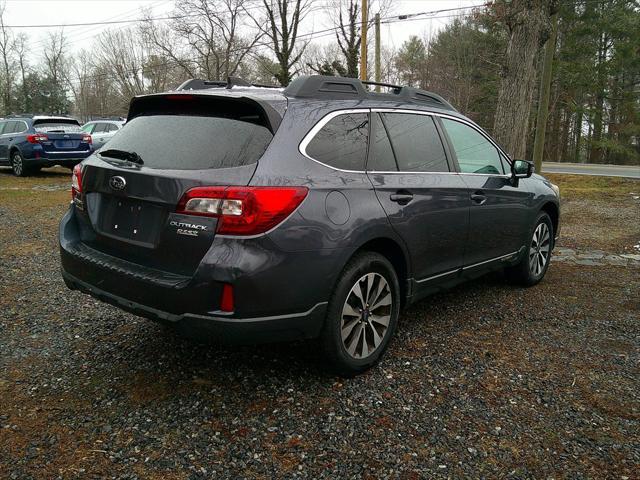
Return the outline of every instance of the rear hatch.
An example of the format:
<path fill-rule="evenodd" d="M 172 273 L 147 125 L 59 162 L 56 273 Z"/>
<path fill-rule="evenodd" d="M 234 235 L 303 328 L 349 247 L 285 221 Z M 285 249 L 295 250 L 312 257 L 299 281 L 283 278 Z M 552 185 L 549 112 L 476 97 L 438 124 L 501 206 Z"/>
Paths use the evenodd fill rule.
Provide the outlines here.
<path fill-rule="evenodd" d="M 81 131 L 81 127 L 77 120 L 69 118 L 38 118 L 34 119 L 33 125 L 35 130 L 38 134 L 42 134 L 47 138 L 39 141 L 44 151 L 50 153 L 88 152 L 91 148 L 90 139 L 91 137 Z"/>
<path fill-rule="evenodd" d="M 82 211 L 80 217 L 87 227 L 80 230 L 83 243 L 107 254 L 160 270 L 185 275 L 192 275 L 209 248 L 215 235 L 217 218 L 177 213 L 178 204 L 188 190 L 200 186 L 244 186 L 250 182 L 258 162 L 273 138 L 273 127 L 262 105 L 244 98 L 172 94 L 136 98 L 132 103 L 128 122 L 104 148 L 85 162 L 82 173 Z M 136 156 L 127 158 L 134 151 Z"/>

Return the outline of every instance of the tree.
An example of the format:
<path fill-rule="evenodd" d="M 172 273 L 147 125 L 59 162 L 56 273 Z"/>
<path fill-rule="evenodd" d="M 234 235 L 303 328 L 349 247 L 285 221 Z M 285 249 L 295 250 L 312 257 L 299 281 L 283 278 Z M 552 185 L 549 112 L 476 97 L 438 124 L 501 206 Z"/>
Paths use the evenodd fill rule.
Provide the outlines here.
<path fill-rule="evenodd" d="M 309 0 L 263 0 L 263 4 L 266 11 L 266 19 L 260 19 L 253 17 L 256 25 L 269 39 L 269 46 L 276 58 L 280 69 L 274 76 L 282 86 L 287 86 L 299 70 L 293 67 L 298 63 L 306 47 L 308 42 L 297 45 L 300 25 L 309 9 L 310 4 Z M 292 4 L 293 10 L 289 10 Z"/>
<path fill-rule="evenodd" d="M 155 52 L 157 58 L 167 58 L 180 67 L 191 77 L 203 76 L 208 79 L 219 80 L 235 75 L 242 63 L 263 35 L 257 35 L 251 40 L 240 35 L 239 28 L 243 25 L 247 14 L 245 6 L 248 0 L 224 0 L 220 1 L 204 0 L 183 0 L 176 2 L 175 19 L 169 27 L 160 27 L 154 23 L 149 15 L 141 26 L 141 31 L 148 44 Z"/>
<path fill-rule="evenodd" d="M 403 43 L 398 52 L 395 61 L 399 76 L 403 83 L 418 87 L 424 87 L 426 82 L 425 68 L 427 59 L 427 54 L 424 42 L 416 36 L 412 36 Z"/>
<path fill-rule="evenodd" d="M 461 19 L 457 19 L 443 28 L 429 43 L 429 51 L 424 73 L 425 77 L 424 81 L 426 88 L 442 95 L 464 114 L 470 117 L 488 131 L 492 130 L 496 105 L 495 102 L 499 85 L 499 67 L 504 58 L 504 52 L 506 48 L 506 36 L 502 30 L 496 27 L 494 22 L 485 15 L 475 14 Z"/>
<path fill-rule="evenodd" d="M 10 29 L 6 27 L 4 20 L 4 16 L 6 4 L 3 1 L 0 5 L 0 59 L 2 63 L 2 86 L 3 94 L 2 96 L 5 114 L 11 113 L 13 101 L 12 93 L 13 83 L 13 53 L 12 49 L 13 43 L 13 35 Z"/>
<path fill-rule="evenodd" d="M 493 133 L 498 142 L 515 158 L 525 158 L 529 133 L 529 123 L 536 78 L 537 78 L 536 61 L 539 52 L 549 36 L 550 28 L 550 16 L 555 7 L 554 0 L 502 0 L 494 4 L 496 17 L 506 25 L 509 33 L 509 38 L 501 76 L 500 86 L 498 93 Z"/>
<path fill-rule="evenodd" d="M 346 65 L 346 71 L 344 76 L 358 78 L 358 66 L 361 40 L 359 14 L 359 4 L 358 0 L 338 0 L 336 7 L 338 11 L 338 18 L 336 34 L 338 45 L 344 57 Z"/>

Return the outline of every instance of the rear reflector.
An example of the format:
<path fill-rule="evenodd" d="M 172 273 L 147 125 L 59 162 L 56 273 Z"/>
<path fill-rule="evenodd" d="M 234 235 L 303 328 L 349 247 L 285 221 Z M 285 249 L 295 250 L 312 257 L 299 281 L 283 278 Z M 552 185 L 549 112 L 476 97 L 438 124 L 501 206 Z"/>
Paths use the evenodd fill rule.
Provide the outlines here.
<path fill-rule="evenodd" d="M 220 303 L 220 310 L 224 312 L 234 312 L 234 304 L 233 285 L 225 283 L 223 286 Z"/>
<path fill-rule="evenodd" d="M 254 235 L 266 232 L 280 223 L 285 219 L 297 208 L 307 195 L 308 191 L 307 187 L 198 187 L 191 189 L 184 194 L 178 205 L 177 212 L 185 214 L 214 217 L 218 218 L 217 233 L 233 235 Z"/>

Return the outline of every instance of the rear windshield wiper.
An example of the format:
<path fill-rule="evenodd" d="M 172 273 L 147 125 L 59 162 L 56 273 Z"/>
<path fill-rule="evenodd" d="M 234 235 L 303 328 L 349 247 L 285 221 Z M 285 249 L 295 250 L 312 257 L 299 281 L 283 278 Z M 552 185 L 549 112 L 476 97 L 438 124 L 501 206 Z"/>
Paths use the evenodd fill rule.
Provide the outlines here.
<path fill-rule="evenodd" d="M 119 159 L 124 160 L 141 165 L 144 163 L 142 158 L 135 152 L 131 152 L 123 150 L 115 149 L 109 149 L 98 152 L 100 156 L 104 156 Z"/>

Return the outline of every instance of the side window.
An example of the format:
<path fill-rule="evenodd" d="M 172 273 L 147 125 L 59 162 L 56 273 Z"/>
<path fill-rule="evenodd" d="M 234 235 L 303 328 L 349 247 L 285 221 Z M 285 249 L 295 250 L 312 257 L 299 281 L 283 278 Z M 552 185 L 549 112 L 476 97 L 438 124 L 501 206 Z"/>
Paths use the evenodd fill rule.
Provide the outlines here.
<path fill-rule="evenodd" d="M 457 157 L 461 172 L 466 173 L 491 174 L 502 174 L 504 173 L 498 151 L 483 135 L 473 128 L 458 121 L 442 118 L 443 123 Z"/>
<path fill-rule="evenodd" d="M 503 170 L 505 173 L 509 173 L 511 170 L 511 165 L 508 159 L 502 154 L 500 154 L 501 163 L 502 163 Z"/>
<path fill-rule="evenodd" d="M 398 167 L 395 158 L 386 130 L 378 113 L 373 113 L 371 117 L 371 140 L 369 148 L 369 152 L 367 166 L 367 171 L 397 171 Z"/>
<path fill-rule="evenodd" d="M 385 113 L 381 116 L 388 132 L 400 171 L 443 172 L 448 172 L 449 169 L 444 148 L 433 119 L 428 115 L 391 113 Z"/>
<path fill-rule="evenodd" d="M 18 123 L 20 122 L 13 121 L 9 121 L 5 127 L 4 132 L 5 134 L 14 133 L 18 128 Z"/>
<path fill-rule="evenodd" d="M 25 122 L 21 121 L 15 121 L 16 124 L 14 128 L 14 133 L 23 133 L 27 131 L 29 129 L 28 128 Z"/>
<path fill-rule="evenodd" d="M 362 171 L 364 167 L 367 150 L 369 123 L 367 113 L 340 114 L 331 119 L 313 138 L 306 147 L 306 152 L 311 158 L 338 169 Z"/>
<path fill-rule="evenodd" d="M 106 130 L 105 126 L 107 125 L 104 123 L 96 123 L 94 128 L 93 133 L 96 134 L 104 133 Z"/>

